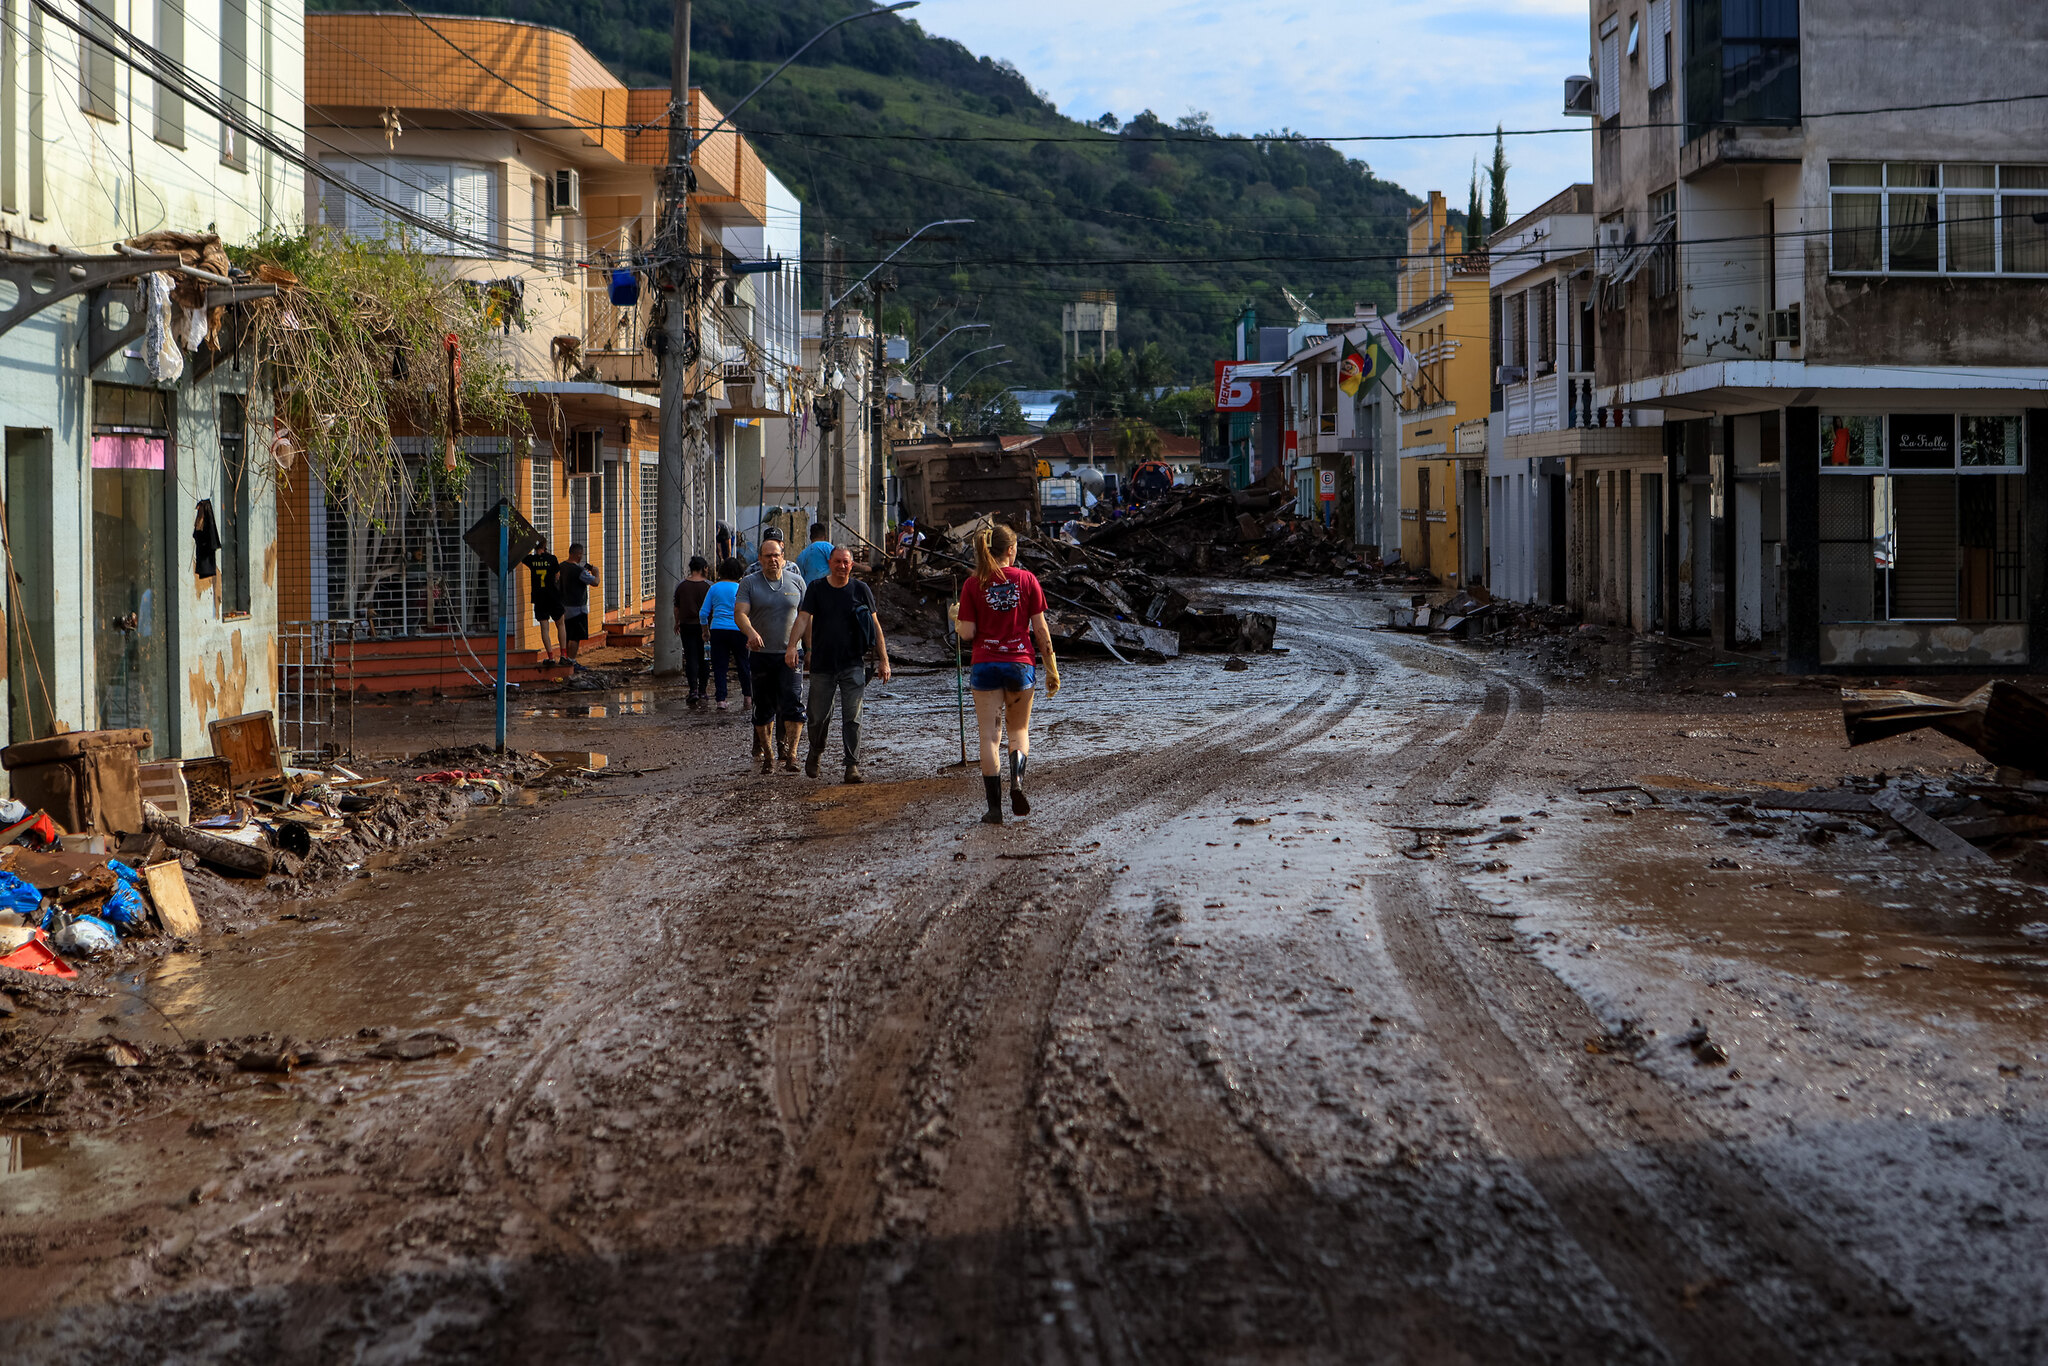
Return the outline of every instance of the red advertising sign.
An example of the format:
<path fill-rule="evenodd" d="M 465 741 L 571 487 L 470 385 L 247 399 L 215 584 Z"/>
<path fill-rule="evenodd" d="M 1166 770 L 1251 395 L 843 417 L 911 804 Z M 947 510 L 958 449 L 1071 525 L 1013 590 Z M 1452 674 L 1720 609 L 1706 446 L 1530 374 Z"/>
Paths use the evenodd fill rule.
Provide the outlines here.
<path fill-rule="evenodd" d="M 1237 377 L 1236 372 L 1245 362 L 1215 361 L 1215 408 L 1220 412 L 1254 411 L 1258 405 L 1258 382 L 1254 379 Z"/>

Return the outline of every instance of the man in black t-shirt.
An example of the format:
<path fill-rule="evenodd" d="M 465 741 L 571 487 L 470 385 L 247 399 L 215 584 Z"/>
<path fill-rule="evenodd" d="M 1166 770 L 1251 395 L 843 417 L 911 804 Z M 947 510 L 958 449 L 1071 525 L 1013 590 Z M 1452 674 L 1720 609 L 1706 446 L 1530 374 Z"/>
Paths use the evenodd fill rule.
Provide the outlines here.
<path fill-rule="evenodd" d="M 560 561 L 542 545 L 529 553 L 520 562 L 530 570 L 530 596 L 534 619 L 539 627 L 544 662 L 552 664 L 562 648 L 562 621 L 564 609 L 560 588 Z M 554 644 L 550 646 L 548 629 L 554 627 Z"/>
<path fill-rule="evenodd" d="M 845 783 L 862 782 L 858 763 L 861 713 L 866 679 L 865 657 L 871 644 L 877 655 L 879 677 L 886 683 L 893 678 L 885 641 L 875 610 L 875 598 L 866 584 L 851 580 L 853 560 L 851 550 L 841 546 L 831 553 L 826 579 L 807 585 L 786 648 L 785 663 L 795 669 L 799 644 L 808 646 L 810 675 L 808 748 L 804 772 L 813 779 L 818 776 L 835 691 L 840 701 Z"/>

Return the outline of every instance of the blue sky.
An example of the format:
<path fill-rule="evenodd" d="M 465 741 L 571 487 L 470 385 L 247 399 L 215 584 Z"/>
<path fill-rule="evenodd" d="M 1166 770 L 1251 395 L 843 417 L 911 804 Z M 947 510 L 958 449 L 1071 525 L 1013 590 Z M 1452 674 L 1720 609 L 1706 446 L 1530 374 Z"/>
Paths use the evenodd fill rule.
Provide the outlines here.
<path fill-rule="evenodd" d="M 1224 132 L 1255 133 L 1288 129 L 1314 135 L 1456 131 L 1478 128 L 1585 125 L 1561 116 L 1563 79 L 1587 71 L 1587 0 L 1380 0 L 1367 4 L 1255 5 L 1209 0 L 925 0 L 904 16 L 983 55 L 1010 60 L 1067 115 L 1088 120 L 1108 111 L 1123 119 L 1146 107 L 1168 120 L 1203 109 Z M 1417 195 L 1439 188 L 1461 209 L 1475 156 L 1490 160 L 1491 137 L 1481 141 L 1351 144 L 1344 150 Z M 1590 140 L 1585 133 L 1509 139 L 1509 205 L 1518 214 L 1575 181 L 1590 178 Z"/>

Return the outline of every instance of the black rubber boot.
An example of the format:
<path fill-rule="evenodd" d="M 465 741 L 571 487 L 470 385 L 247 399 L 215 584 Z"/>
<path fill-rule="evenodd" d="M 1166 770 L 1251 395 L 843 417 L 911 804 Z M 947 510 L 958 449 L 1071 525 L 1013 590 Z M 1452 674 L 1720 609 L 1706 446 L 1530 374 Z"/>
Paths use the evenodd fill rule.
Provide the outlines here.
<path fill-rule="evenodd" d="M 1021 817 L 1029 814 L 1031 808 L 1022 785 L 1028 759 L 1028 755 L 1022 755 L 1013 750 L 1010 754 L 1011 784 L 1011 807 L 1014 814 Z"/>
<path fill-rule="evenodd" d="M 1004 820 L 1001 803 L 1002 795 L 1002 781 L 1000 776 L 983 776 L 987 805 L 987 810 L 982 818 L 984 823 L 995 824 L 1002 824 Z"/>

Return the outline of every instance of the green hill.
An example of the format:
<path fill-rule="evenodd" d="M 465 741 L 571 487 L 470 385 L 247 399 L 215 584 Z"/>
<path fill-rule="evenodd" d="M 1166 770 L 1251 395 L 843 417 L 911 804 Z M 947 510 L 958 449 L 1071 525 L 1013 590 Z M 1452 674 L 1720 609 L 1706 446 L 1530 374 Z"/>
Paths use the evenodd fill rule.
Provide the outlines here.
<path fill-rule="evenodd" d="M 889 299 L 923 326 L 954 306 L 953 320 L 983 319 L 1017 363 L 986 375 L 1024 388 L 1060 383 L 1060 304 L 1092 289 L 1117 292 L 1123 347 L 1159 344 L 1174 375 L 1198 382 L 1228 349 L 1233 322 L 1248 299 L 1267 324 L 1294 320 L 1279 291 L 1285 286 L 1329 316 L 1347 315 L 1354 301 L 1388 304 L 1412 196 L 1327 145 L 1215 134 L 1198 116 L 1167 123 L 1144 111 L 1115 128 L 1064 118 L 1015 68 L 890 16 L 851 24 L 818 44 L 735 119 L 804 204 L 807 294 L 815 297 L 822 234 L 837 236 L 855 278 L 905 234 L 932 219 L 970 217 L 975 225 L 948 230 L 954 240 L 916 243 L 893 264 L 902 288 Z M 698 0 L 691 77 L 717 102 L 728 107 L 809 36 L 854 6 L 847 0 Z M 492 14 L 568 29 L 632 85 L 667 83 L 671 7 L 663 0 L 440 0 L 436 12 Z M 942 368 L 968 344 L 964 335 L 937 362 Z"/>

